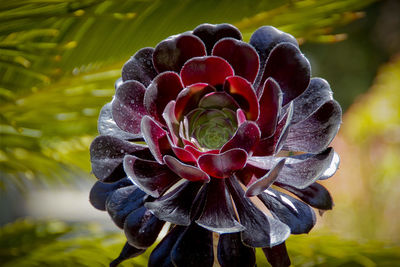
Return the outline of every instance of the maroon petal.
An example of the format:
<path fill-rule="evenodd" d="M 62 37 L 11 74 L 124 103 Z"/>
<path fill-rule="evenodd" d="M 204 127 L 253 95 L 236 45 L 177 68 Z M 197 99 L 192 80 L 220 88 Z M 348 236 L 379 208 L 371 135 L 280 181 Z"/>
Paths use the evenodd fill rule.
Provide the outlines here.
<path fill-rule="evenodd" d="M 241 169 L 245 166 L 247 159 L 247 153 L 242 149 L 232 149 L 220 154 L 207 154 L 203 155 L 198 158 L 198 164 L 200 168 L 211 176 L 217 178 L 226 178 L 230 176 L 233 172 Z"/>
<path fill-rule="evenodd" d="M 237 109 L 236 114 L 236 116 L 238 124 L 239 125 L 243 124 L 246 120 L 246 116 L 243 110 L 241 109 Z"/>
<path fill-rule="evenodd" d="M 198 104 L 203 96 L 207 94 L 215 91 L 215 88 L 205 83 L 198 83 L 189 86 L 181 91 L 178 95 L 175 105 L 175 116 L 178 121 L 182 120 L 184 115 L 191 111 L 193 109 L 197 108 Z"/>
<path fill-rule="evenodd" d="M 209 93 L 202 98 L 199 103 L 198 106 L 205 109 L 218 109 L 227 108 L 233 110 L 237 110 L 239 107 L 238 103 L 235 101 L 233 97 L 228 94 L 224 92 L 211 92 L 213 93 Z"/>
<path fill-rule="evenodd" d="M 218 154 L 219 152 L 219 150 L 210 150 L 206 152 L 203 152 L 197 149 L 191 145 L 185 145 L 184 149 L 191 153 L 197 160 L 200 156 L 208 154 Z"/>
<path fill-rule="evenodd" d="M 167 136 L 167 132 L 150 117 L 148 116 L 144 116 L 141 123 L 141 127 L 143 136 L 147 145 L 148 145 L 151 152 L 156 160 L 161 164 L 163 164 L 163 160 L 162 158 L 164 154 L 168 153 L 170 147 Z"/>
<path fill-rule="evenodd" d="M 226 181 L 235 204 L 236 209 L 239 216 L 240 223 L 245 227 L 245 230 L 241 232 L 241 238 L 244 244 L 251 247 L 271 247 L 279 244 L 285 241 L 290 236 L 290 228 L 281 222 L 267 215 L 258 209 L 248 198 L 244 196 L 244 191 L 234 176 L 233 176 Z"/>
<path fill-rule="evenodd" d="M 199 37 L 204 43 L 206 47 L 207 54 L 210 55 L 215 43 L 219 40 L 226 37 L 231 37 L 240 40 L 242 39 L 241 33 L 237 28 L 232 25 L 228 24 L 219 24 L 215 25 L 209 24 L 202 24 L 193 29 L 193 34 Z"/>
<path fill-rule="evenodd" d="M 112 107 L 111 103 L 106 103 L 103 107 L 100 112 L 100 113 L 98 121 L 98 131 L 100 135 L 106 135 L 113 136 L 120 139 L 127 140 L 138 140 L 142 139 L 142 133 L 134 134 L 124 131 L 118 127 L 112 116 Z"/>
<path fill-rule="evenodd" d="M 292 124 L 295 124 L 307 118 L 326 102 L 333 99 L 332 92 L 328 83 L 326 80 L 319 78 L 312 78 L 309 85 L 305 91 L 298 97 L 294 101 L 294 111 L 292 120 Z"/>
<path fill-rule="evenodd" d="M 147 114 L 147 112 L 143 104 L 144 95 L 146 90 L 144 86 L 140 83 L 136 81 L 130 80 L 123 83 L 117 90 L 114 98 L 112 102 L 112 116 L 118 127 L 125 131 L 135 134 L 140 134 L 140 122 L 143 116 Z"/>
<path fill-rule="evenodd" d="M 204 184 L 200 182 L 191 182 L 187 181 L 175 189 L 156 200 L 152 202 L 145 203 L 145 207 L 148 209 L 161 220 L 167 221 L 174 224 L 179 225 L 183 225 L 188 226 L 191 221 L 191 212 L 194 201 L 200 189 Z"/>
<path fill-rule="evenodd" d="M 183 88 L 180 78 L 178 74 L 174 72 L 163 72 L 156 77 L 147 89 L 144 96 L 144 105 L 149 114 L 156 118 L 159 122 L 164 123 L 162 115 L 167 104 L 172 100 L 174 100 L 179 93 Z"/>
<path fill-rule="evenodd" d="M 176 145 L 177 143 L 178 145 L 179 127 L 179 123 L 176 118 L 175 115 L 175 101 L 170 101 L 166 106 L 162 115 L 167 126 L 170 134 L 170 136 L 172 139 L 172 143 Z"/>
<path fill-rule="evenodd" d="M 224 234 L 220 235 L 218 243 L 218 261 L 222 267 L 254 267 L 256 262 L 255 252 L 254 248 L 249 247 L 243 244 L 239 233 L 234 233 L 232 234 Z"/>
<path fill-rule="evenodd" d="M 268 78 L 264 83 L 259 102 L 260 104 L 260 114 L 256 122 L 260 128 L 261 132 L 261 137 L 265 138 L 269 137 L 274 134 L 279 117 L 279 114 L 282 101 L 282 93 L 280 89 L 279 84 L 272 78 Z"/>
<path fill-rule="evenodd" d="M 271 265 L 271 266 L 282 267 L 288 267 L 292 264 L 291 263 L 286 247 L 285 242 L 281 244 L 277 245 L 270 248 L 268 247 L 262 248 L 263 251 L 268 261 Z"/>
<path fill-rule="evenodd" d="M 248 197 L 250 197 L 258 195 L 270 187 L 276 180 L 285 163 L 285 159 L 281 159 L 275 166 L 270 169 L 268 173 L 258 180 L 249 186 L 245 194 Z"/>
<path fill-rule="evenodd" d="M 140 145 L 136 144 L 110 136 L 98 136 L 92 141 L 90 148 L 90 159 L 92 167 L 92 171 L 97 178 L 103 181 L 105 180 L 109 182 L 121 178 L 125 176 L 122 169 L 122 164 L 124 156 L 128 154 L 133 154 L 146 158 L 151 158 L 151 156 L 147 147 L 148 146 Z"/>
<path fill-rule="evenodd" d="M 188 180 L 193 182 L 197 181 L 208 182 L 210 181 L 210 177 L 204 172 L 198 168 L 194 166 L 185 164 L 181 162 L 172 156 L 166 155 L 163 159 L 166 165 L 174 172 L 180 177 Z"/>
<path fill-rule="evenodd" d="M 271 77 L 274 78 L 280 86 L 283 93 L 283 105 L 285 105 L 305 91 L 310 81 L 310 75 L 311 71 L 310 64 L 297 47 L 290 43 L 280 43 L 271 52 L 267 60 L 262 78 L 261 77 L 260 83 L 257 89 L 257 94 L 267 77 Z"/>
<path fill-rule="evenodd" d="M 158 72 L 171 71 L 179 72 L 186 61 L 190 59 L 190 58 L 204 56 L 206 55 L 205 47 L 201 39 L 194 35 L 187 33 L 174 36 L 169 38 L 159 43 L 156 47 L 153 56 L 153 60 L 155 68 Z"/>
<path fill-rule="evenodd" d="M 238 148 L 244 149 L 247 153 L 251 153 L 254 149 L 255 145 L 257 145 L 260 139 L 260 131 L 257 125 L 253 122 L 249 121 L 244 121 L 238 128 L 236 132 L 232 138 L 221 148 L 220 152 L 222 153 L 231 149 Z"/>
<path fill-rule="evenodd" d="M 144 207 L 143 206 L 129 214 L 125 221 L 124 226 L 124 231 L 127 238 L 129 244 L 135 247 L 144 249 L 152 245 L 156 240 L 165 222 L 160 220 Z"/>
<path fill-rule="evenodd" d="M 174 153 L 177 157 L 177 158 L 186 163 L 196 163 L 197 161 L 197 159 L 193 154 L 186 150 L 182 148 L 172 145 L 171 146 L 171 147 Z"/>
<path fill-rule="evenodd" d="M 181 178 L 173 172 L 165 165 L 161 165 L 154 161 L 140 159 L 134 156 L 127 155 L 124 159 L 124 169 L 126 173 L 135 185 L 148 194 L 156 198 L 163 194 L 167 190 Z"/>
<path fill-rule="evenodd" d="M 205 83 L 209 84 L 213 86 L 222 85 L 226 77 L 233 76 L 234 72 L 232 68 L 227 61 L 219 57 L 211 56 L 205 57 L 199 57 L 193 58 L 186 62 L 182 69 L 180 73 L 184 86 L 186 86 L 197 83 Z"/>
<path fill-rule="evenodd" d="M 251 84 L 243 78 L 239 76 L 233 76 L 226 79 L 224 85 L 224 90 L 230 94 L 237 102 L 241 108 L 246 114 L 247 119 L 255 121 L 259 115 L 259 105 L 257 97 Z"/>
<path fill-rule="evenodd" d="M 229 233 L 242 231 L 244 228 L 241 224 L 237 222 L 231 198 L 226 188 L 225 181 L 217 179 L 212 179 L 207 188 L 207 196 L 203 212 L 202 213 L 196 223 L 205 228 L 211 231 L 219 233 Z"/>
<path fill-rule="evenodd" d="M 221 57 L 227 60 L 233 68 L 236 75 L 243 77 L 251 83 L 253 83 L 257 75 L 259 66 L 259 59 L 256 50 L 250 45 L 242 41 L 237 40 L 233 38 L 224 38 L 216 43 L 212 51 L 212 55 Z"/>
<path fill-rule="evenodd" d="M 157 74 L 157 73 L 153 65 L 153 61 L 152 61 L 154 49 L 149 47 L 140 50 L 125 63 L 122 69 L 122 80 L 124 81 L 131 80 L 135 80 L 141 83 L 146 87 L 148 86 Z"/>
<path fill-rule="evenodd" d="M 317 153 L 325 149 L 330 143 L 336 135 L 340 127 L 342 115 L 342 111 L 340 105 L 334 100 L 330 100 L 323 105 L 306 119 L 294 125 L 291 125 L 288 135 L 285 142 L 284 148 L 293 151 L 302 151 L 306 152 Z"/>

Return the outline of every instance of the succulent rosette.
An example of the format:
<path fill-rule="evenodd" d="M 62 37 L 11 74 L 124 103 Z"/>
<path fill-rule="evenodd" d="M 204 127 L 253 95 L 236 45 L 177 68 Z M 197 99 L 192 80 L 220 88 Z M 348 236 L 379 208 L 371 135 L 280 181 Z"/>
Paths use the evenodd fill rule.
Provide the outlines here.
<path fill-rule="evenodd" d="M 234 26 L 227 24 L 202 24 L 192 31 L 169 37 L 153 48 L 142 48 L 122 68 L 122 78 L 116 81 L 116 92 L 112 101 L 104 106 L 99 117 L 99 135 L 93 142 L 90 149 L 93 173 L 99 180 L 93 187 L 90 194 L 91 203 L 98 209 L 107 211 L 117 226 L 123 229 L 128 240 L 119 257 L 111 263 L 115 265 L 126 259 L 139 255 L 155 242 L 165 224 L 167 233 L 150 254 L 149 266 L 211 266 L 217 261 L 222 266 L 255 266 L 255 248 L 262 248 L 269 262 L 274 266 L 286 266 L 290 264 L 284 241 L 292 234 L 308 233 L 317 221 L 313 208 L 321 211 L 331 209 L 333 204 L 329 192 L 316 181 L 330 178 L 338 167 L 339 157 L 329 145 L 338 131 L 341 121 L 341 108 L 333 98 L 329 84 L 321 78 L 310 78 L 311 72 L 310 64 L 301 52 L 295 38 L 270 26 L 261 27 L 253 33 L 248 44 L 243 42 L 241 34 Z"/>

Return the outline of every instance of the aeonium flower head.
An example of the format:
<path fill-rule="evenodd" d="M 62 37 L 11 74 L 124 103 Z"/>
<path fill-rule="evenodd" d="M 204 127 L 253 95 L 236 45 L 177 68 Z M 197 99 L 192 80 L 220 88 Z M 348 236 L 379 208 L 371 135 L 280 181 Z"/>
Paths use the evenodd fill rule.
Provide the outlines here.
<path fill-rule="evenodd" d="M 90 148 L 93 173 L 99 180 L 93 187 L 90 194 L 91 203 L 98 209 L 107 210 L 115 224 L 124 229 L 127 242 L 120 255 L 111 265 L 140 254 L 155 242 L 165 224 L 170 223 L 167 233 L 150 255 L 149 266 L 212 266 L 215 260 L 222 266 L 255 266 L 255 248 L 262 248 L 269 262 L 275 266 L 290 265 L 284 242 L 290 234 L 308 233 L 315 224 L 314 208 L 325 210 L 332 209 L 332 200 L 327 190 L 316 181 L 332 177 L 338 167 L 339 158 L 332 148 L 328 147 L 338 130 L 341 122 L 341 108 L 333 98 L 329 84 L 321 78 L 310 78 L 310 64 L 300 51 L 295 38 L 270 26 L 264 26 L 255 31 L 247 44 L 241 40 L 241 34 L 234 26 L 227 24 L 214 25 L 202 24 L 192 31 L 173 36 L 161 42 L 154 48 L 142 48 L 123 66 L 121 79 L 116 82 L 116 92 L 112 101 L 103 107 L 99 120 L 99 136 L 94 140 Z M 213 249 L 214 242 L 217 246 L 216 256 Z"/>

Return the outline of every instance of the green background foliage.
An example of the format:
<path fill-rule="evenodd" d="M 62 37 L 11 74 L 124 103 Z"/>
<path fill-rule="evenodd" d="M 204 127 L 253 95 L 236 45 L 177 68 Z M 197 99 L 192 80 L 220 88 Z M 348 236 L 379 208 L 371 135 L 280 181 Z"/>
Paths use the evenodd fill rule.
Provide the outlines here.
<path fill-rule="evenodd" d="M 314 76 L 324 77 L 330 82 L 335 95 L 346 111 L 340 135 L 333 145 L 342 157 L 342 166 L 337 175 L 326 183 L 335 199 L 336 207 L 321 218 L 314 235 L 290 237 L 288 245 L 293 264 L 297 266 L 391 266 L 399 261 L 400 228 L 396 203 L 400 200 L 399 188 L 400 128 L 400 80 L 400 58 L 398 54 L 400 25 L 396 32 L 396 1 L 352 0 L 267 0 L 202 1 L 190 0 L 14 0 L 0 2 L 0 192 L 6 201 L 10 201 L 9 195 L 15 193 L 22 203 L 26 196 L 38 189 L 54 190 L 64 184 L 75 189 L 82 179 L 93 183 L 94 179 L 90 172 L 88 148 L 97 131 L 97 117 L 100 109 L 114 95 L 114 81 L 119 78 L 122 64 L 140 48 L 154 45 L 170 35 L 189 30 L 202 23 L 231 23 L 239 27 L 246 42 L 254 30 L 263 25 L 272 25 L 295 36 L 302 45 L 301 49 L 311 61 Z M 94 222 L 79 224 L 47 218 L 49 220 L 19 219 L 2 227 L 0 231 L 0 266 L 102 266 L 117 256 L 124 241 L 123 234 L 105 231 Z M 145 266 L 149 251 L 124 265 Z M 266 265 L 264 257 L 258 257 L 260 267 Z"/>

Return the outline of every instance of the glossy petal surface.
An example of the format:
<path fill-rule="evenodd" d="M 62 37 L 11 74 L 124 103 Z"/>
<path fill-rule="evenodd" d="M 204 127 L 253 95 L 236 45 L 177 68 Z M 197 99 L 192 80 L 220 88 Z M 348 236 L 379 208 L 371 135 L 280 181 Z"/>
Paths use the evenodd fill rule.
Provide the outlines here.
<path fill-rule="evenodd" d="M 172 156 L 167 155 L 165 156 L 164 157 L 164 161 L 167 166 L 180 177 L 193 182 L 200 181 L 204 182 L 208 182 L 210 181 L 210 177 L 203 171 L 196 167 L 191 165 L 185 164 L 181 162 Z"/>
<path fill-rule="evenodd" d="M 245 150 L 248 153 L 252 152 L 260 139 L 260 135 L 261 135 L 260 131 L 257 125 L 253 122 L 249 121 L 244 121 L 238 128 L 234 136 L 222 147 L 220 151 L 222 153 L 231 149 L 238 148 Z"/>
<path fill-rule="evenodd" d="M 110 194 L 111 194 L 116 190 L 119 188 L 128 186 L 132 185 L 132 183 L 128 178 L 124 178 L 122 179 L 112 183 L 106 183 L 99 181 L 96 182 L 91 189 L 89 195 L 89 200 L 92 205 L 97 209 L 105 211 L 106 209 L 106 200 Z"/>
<path fill-rule="evenodd" d="M 220 154 L 206 154 L 199 157 L 198 162 L 199 167 L 208 174 L 213 177 L 218 178 L 225 178 L 230 176 L 234 171 L 239 170 L 245 166 L 247 159 L 247 154 L 244 150 L 240 149 L 232 149 Z"/>
<path fill-rule="evenodd" d="M 256 259 L 255 258 L 255 252 L 253 248 L 246 246 L 242 243 L 241 238 L 239 233 L 234 233 L 232 234 L 222 234 L 219 239 L 218 246 L 218 261 L 222 267 L 254 267 Z"/>
<path fill-rule="evenodd" d="M 125 63 L 122 69 L 122 81 L 132 80 L 136 80 L 142 84 L 146 87 L 150 84 L 152 80 L 157 74 L 152 61 L 154 49 L 149 47 L 148 48 L 144 48 L 140 50 Z"/>
<path fill-rule="evenodd" d="M 163 158 L 162 160 L 163 155 L 167 153 L 170 148 L 169 143 L 167 137 L 167 132 L 156 122 L 149 116 L 144 116 L 141 122 L 141 127 L 143 135 L 147 145 L 148 145 L 151 152 L 155 159 L 161 164 L 163 164 Z"/>

